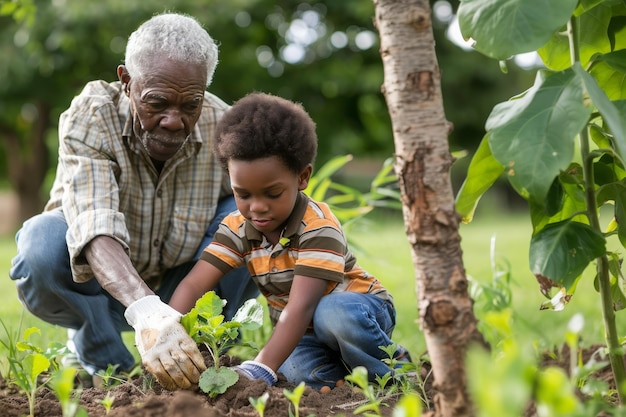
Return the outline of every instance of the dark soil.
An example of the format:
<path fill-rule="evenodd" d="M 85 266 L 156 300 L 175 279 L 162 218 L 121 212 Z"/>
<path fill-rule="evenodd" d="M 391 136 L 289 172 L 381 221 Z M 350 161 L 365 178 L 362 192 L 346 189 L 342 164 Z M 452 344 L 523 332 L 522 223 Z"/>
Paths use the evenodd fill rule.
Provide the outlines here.
<path fill-rule="evenodd" d="M 263 381 L 253 381 L 243 377 L 223 394 L 211 399 L 202 390 L 172 392 L 163 389 L 148 373 L 108 389 L 91 388 L 83 389 L 80 395 L 80 406 L 86 410 L 89 417 L 256 417 L 260 415 L 250 403 L 249 398 L 257 399 L 267 392 L 269 396 L 265 410 L 265 417 L 290 417 L 289 411 L 293 407 L 282 391 L 286 389 L 293 390 L 295 386 L 287 382 L 281 374 L 275 386 L 270 387 Z M 356 408 L 366 403 L 365 398 L 359 390 L 346 383 L 325 393 L 307 387 L 301 400 L 299 410 L 301 416 L 339 416 L 352 417 Z M 8 386 L 6 381 L 0 375 L 0 417 L 16 417 L 29 416 L 29 407 L 27 397 L 14 386 Z M 37 393 L 34 417 L 63 417 L 62 409 L 54 392 L 47 388 L 43 388 Z M 391 394 L 385 400 L 381 412 L 384 417 L 390 417 L 400 394 Z M 113 404 L 108 414 L 101 402 L 108 395 L 115 398 Z M 235 358 L 223 357 L 221 362 L 225 365 L 232 366 L 240 361 Z M 211 366 L 209 357 L 205 355 L 207 366 Z"/>
<path fill-rule="evenodd" d="M 258 417 L 258 413 L 249 402 L 249 398 L 258 398 L 266 391 L 269 395 L 264 416 L 273 417 L 289 417 L 289 411 L 292 406 L 283 393 L 285 389 L 291 390 L 295 387 L 279 376 L 278 384 L 270 388 L 262 381 L 252 381 L 242 378 L 224 394 L 212 399 L 199 390 L 170 392 L 163 389 L 147 374 L 107 390 L 92 388 L 84 389 L 80 396 L 80 405 L 87 410 L 89 417 L 248 417 Z M 364 396 L 357 389 L 345 384 L 325 394 L 307 387 L 300 403 L 300 415 L 322 417 L 338 416 L 355 417 L 354 410 L 366 402 Z M 20 417 L 28 415 L 29 411 L 27 397 L 13 386 L 8 386 L 5 380 L 0 377 L 0 417 Z M 36 396 L 35 417 L 62 417 L 61 407 L 53 391 L 43 387 Z M 569 368 L 569 352 L 565 349 L 560 352 L 546 354 L 540 366 L 561 366 L 566 372 Z M 383 417 L 391 417 L 400 394 L 387 396 L 381 409 Z M 425 385 L 425 390 L 431 401 L 433 393 L 432 382 L 429 371 L 424 367 L 421 372 Z M 612 384 L 611 367 L 607 366 L 593 376 L 605 380 Z M 115 399 L 108 414 L 101 402 L 107 394 Z M 533 417 L 537 415 L 533 404 L 529 404 L 526 412 L 522 417 Z M 583 357 L 588 357 L 599 347 L 592 347 L 583 351 Z M 432 415 L 429 411 L 425 416 Z"/>

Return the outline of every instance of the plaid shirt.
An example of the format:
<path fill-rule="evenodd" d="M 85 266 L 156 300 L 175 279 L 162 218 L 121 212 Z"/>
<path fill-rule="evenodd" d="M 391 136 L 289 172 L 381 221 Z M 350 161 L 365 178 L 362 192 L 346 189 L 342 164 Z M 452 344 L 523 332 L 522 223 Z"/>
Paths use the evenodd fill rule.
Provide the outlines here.
<path fill-rule="evenodd" d="M 120 82 L 95 81 L 88 83 L 60 118 L 58 164 L 55 180 L 45 210 L 62 208 L 68 224 L 67 241 L 74 281 L 83 282 L 93 277 L 93 272 L 80 252 L 94 238 L 102 235 L 112 237 L 122 244 L 136 269 L 145 281 L 157 284 L 166 270 L 192 260 L 213 216 L 220 194 L 224 192 L 227 179 L 212 152 L 212 138 L 216 122 L 228 106 L 218 98 L 206 92 L 202 114 L 190 138 L 173 158 L 166 162 L 161 173 L 157 172 L 145 150 L 133 133 L 129 99 L 123 93 Z"/>

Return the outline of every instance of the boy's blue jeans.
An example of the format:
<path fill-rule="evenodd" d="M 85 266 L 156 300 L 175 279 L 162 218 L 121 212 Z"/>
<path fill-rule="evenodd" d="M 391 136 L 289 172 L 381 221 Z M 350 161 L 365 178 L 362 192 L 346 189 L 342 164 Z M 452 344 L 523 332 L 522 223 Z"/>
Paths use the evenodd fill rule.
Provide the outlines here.
<path fill-rule="evenodd" d="M 81 364 L 91 373 L 106 369 L 109 364 L 118 365 L 118 371 L 131 370 L 135 363 L 134 357 L 127 349 L 121 336 L 121 331 L 132 330 L 123 317 L 125 307 L 102 289 L 96 279 L 81 284 L 73 281 L 69 263 L 69 257 L 65 236 L 68 228 L 61 209 L 39 214 L 26 221 L 16 235 L 17 253 L 12 262 L 10 276 L 16 283 L 20 300 L 31 313 L 49 323 L 76 330 L 73 340 Z M 233 197 L 221 201 L 193 260 L 167 271 L 159 289 L 155 291 L 164 302 L 168 302 L 176 287 L 195 263 L 202 251 L 212 239 L 223 217 L 236 208 Z M 223 313 L 228 321 L 243 302 L 258 295 L 259 291 L 245 268 L 239 268 L 226 275 L 215 290 L 220 297 L 228 301 Z"/>
<path fill-rule="evenodd" d="M 367 368 L 370 381 L 374 381 L 376 376 L 382 376 L 391 370 L 382 360 L 389 357 L 378 347 L 393 344 L 390 338 L 395 325 L 395 311 L 392 302 L 381 299 L 373 295 L 348 292 L 340 293 L 332 293 L 321 298 L 313 317 L 313 331 L 306 334 L 292 353 L 278 371 L 284 374 L 289 381 L 296 384 L 303 380 L 307 385 L 317 388 L 324 386 L 334 387 L 337 381 L 342 380 L 358 365 Z"/>

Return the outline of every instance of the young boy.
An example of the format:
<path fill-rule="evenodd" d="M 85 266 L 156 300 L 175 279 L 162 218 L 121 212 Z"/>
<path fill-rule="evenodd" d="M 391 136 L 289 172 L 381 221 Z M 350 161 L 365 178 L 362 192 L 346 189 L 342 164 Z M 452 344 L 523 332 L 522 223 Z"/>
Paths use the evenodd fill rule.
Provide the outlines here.
<path fill-rule="evenodd" d="M 289 382 L 296 384 L 302 381 L 315 388 L 333 387 L 357 366 L 367 367 L 370 380 L 391 370 L 382 360 L 388 356 L 378 347 L 392 344 L 390 337 L 395 324 L 395 312 L 392 297 L 378 280 L 359 267 L 350 251 L 341 226 L 326 204 L 312 200 L 302 192 L 307 187 L 317 149 L 317 139 L 314 122 L 300 105 L 278 97 L 254 92 L 239 100 L 225 114 L 217 126 L 215 149 L 220 162 L 228 171 L 238 210 L 227 216 L 221 223 L 213 241 L 205 250 L 201 258 L 173 294 L 170 305 L 182 313 L 189 311 L 199 297 L 216 286 L 222 276 L 232 269 L 245 264 L 268 303 L 271 320 L 275 327 L 270 339 L 253 360 L 242 363 L 236 370 L 252 379 L 263 378 L 270 386 L 277 381 L 276 372 L 282 372 Z M 400 347 L 395 355 L 408 360 L 408 352 Z"/>

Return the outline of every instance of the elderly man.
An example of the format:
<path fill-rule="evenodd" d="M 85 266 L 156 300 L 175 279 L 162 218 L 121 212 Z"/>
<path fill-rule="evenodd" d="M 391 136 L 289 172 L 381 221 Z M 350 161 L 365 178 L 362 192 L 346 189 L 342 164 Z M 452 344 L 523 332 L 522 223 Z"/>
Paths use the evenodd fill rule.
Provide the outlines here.
<path fill-rule="evenodd" d="M 176 287 L 211 240 L 220 220 L 236 207 L 225 175 L 213 154 L 211 145 L 216 123 L 229 106 L 207 91 L 218 61 L 217 48 L 213 40 L 194 18 L 178 14 L 161 14 L 145 22 L 129 37 L 124 64 L 117 68 L 118 82 L 95 81 L 88 83 L 61 116 L 59 126 L 59 161 L 49 201 L 42 213 L 26 221 L 16 237 L 17 251 L 9 276 L 16 281 L 20 301 L 35 315 L 48 322 L 68 328 L 68 345 L 82 366 L 92 375 L 110 365 L 117 365 L 119 371 L 130 370 L 136 361 L 123 342 L 120 331 L 134 329 L 136 343 L 144 365 L 166 389 L 188 388 L 197 382 L 205 366 L 200 352 L 180 324 L 180 315 L 166 304 Z M 246 299 L 257 296 L 258 291 L 245 270 L 240 269 L 233 271 L 217 292 L 229 302 L 225 313 L 228 319 Z"/>

